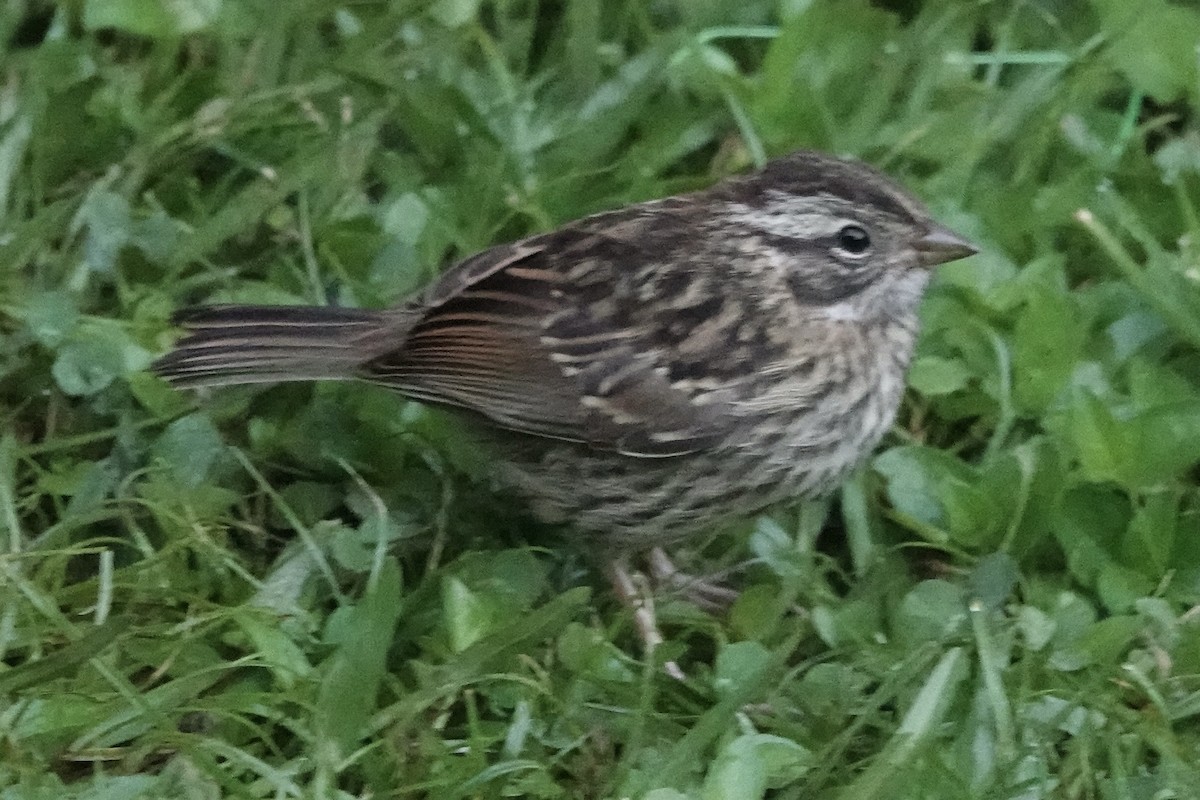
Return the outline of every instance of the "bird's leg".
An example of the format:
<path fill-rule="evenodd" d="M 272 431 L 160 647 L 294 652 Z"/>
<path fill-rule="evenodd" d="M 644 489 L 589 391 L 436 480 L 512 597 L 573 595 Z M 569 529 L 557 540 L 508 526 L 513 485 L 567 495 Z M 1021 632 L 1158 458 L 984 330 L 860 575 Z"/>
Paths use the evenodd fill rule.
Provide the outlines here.
<path fill-rule="evenodd" d="M 739 592 L 724 585 L 717 580 L 696 576 L 679 570 L 661 547 L 655 547 L 648 553 L 647 562 L 651 573 L 658 584 L 676 590 L 699 608 L 711 614 L 723 613 L 728 610 L 739 597 Z"/>
<path fill-rule="evenodd" d="M 635 576 L 630 573 L 626 556 L 619 556 L 606 563 L 606 573 L 618 598 L 630 610 L 647 658 L 651 658 L 654 651 L 664 640 L 657 624 L 652 595 L 640 575 Z M 675 661 L 669 661 L 664 664 L 664 669 L 671 677 L 682 680 L 686 677 Z"/>

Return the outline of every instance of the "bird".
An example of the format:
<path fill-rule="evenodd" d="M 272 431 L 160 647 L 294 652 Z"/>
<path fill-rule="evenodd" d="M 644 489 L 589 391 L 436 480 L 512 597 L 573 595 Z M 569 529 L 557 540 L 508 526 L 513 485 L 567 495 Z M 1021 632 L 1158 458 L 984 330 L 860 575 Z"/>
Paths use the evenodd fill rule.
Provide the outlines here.
<path fill-rule="evenodd" d="M 633 606 L 646 650 L 662 641 L 653 618 L 638 604 L 628 565 L 633 554 L 678 543 L 732 519 L 746 518 L 783 501 L 827 495 L 876 448 L 895 419 L 919 330 L 918 309 L 935 266 L 976 254 L 976 246 L 939 222 L 916 196 L 883 173 L 857 160 L 802 149 L 701 190 L 604 211 L 468 257 L 449 267 L 423 289 L 387 309 L 310 306 L 212 305 L 182 309 L 173 320 L 186 334 L 151 370 L 178 387 L 352 379 L 383 385 L 410 399 L 449 409 L 475 421 L 492 448 L 495 479 L 522 497 L 535 518 L 564 527 L 605 555 L 616 593 Z"/>

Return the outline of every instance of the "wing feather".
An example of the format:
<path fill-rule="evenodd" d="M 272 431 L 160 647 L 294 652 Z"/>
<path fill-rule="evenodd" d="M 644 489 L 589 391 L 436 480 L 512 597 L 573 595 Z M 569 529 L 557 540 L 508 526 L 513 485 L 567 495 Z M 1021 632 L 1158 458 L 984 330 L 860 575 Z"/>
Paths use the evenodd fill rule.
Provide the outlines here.
<path fill-rule="evenodd" d="M 631 319 L 630 308 L 645 308 L 634 271 L 654 266 L 649 257 L 670 259 L 670 247 L 695 237 L 696 227 L 661 209 L 651 216 L 635 207 L 584 220 L 555 232 L 485 251 L 450 272 L 413 305 L 423 313 L 407 332 L 403 346 L 370 361 L 365 367 L 366 377 L 422 400 L 472 411 L 502 427 L 529 434 L 573 441 L 644 457 L 675 456 L 709 446 L 725 433 L 732 420 L 731 407 L 712 394 L 704 396 L 694 385 L 671 381 L 668 352 L 655 339 L 655 319 Z"/>

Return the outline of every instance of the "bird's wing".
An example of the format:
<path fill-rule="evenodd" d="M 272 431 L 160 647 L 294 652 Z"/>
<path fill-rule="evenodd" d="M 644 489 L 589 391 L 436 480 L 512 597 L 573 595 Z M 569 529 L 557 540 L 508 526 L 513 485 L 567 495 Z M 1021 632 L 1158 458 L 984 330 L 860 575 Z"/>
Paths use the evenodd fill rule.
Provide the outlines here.
<path fill-rule="evenodd" d="M 450 269 L 418 302 L 424 313 L 408 331 L 403 344 L 366 364 L 366 377 L 422 400 L 474 411 L 500 427 L 534 435 L 569 440 L 644 457 L 680 455 L 709 446 L 727 431 L 733 420 L 729 402 L 700 359 L 685 360 L 683 375 L 674 344 L 724 309 L 722 302 L 699 301 L 681 310 L 662 302 L 666 293 L 686 294 L 689 275 L 699 265 L 679 263 L 679 253 L 696 251 L 696 231 L 685 204 L 675 201 L 638 206 L 588 218 L 558 231 L 487 250 Z"/>

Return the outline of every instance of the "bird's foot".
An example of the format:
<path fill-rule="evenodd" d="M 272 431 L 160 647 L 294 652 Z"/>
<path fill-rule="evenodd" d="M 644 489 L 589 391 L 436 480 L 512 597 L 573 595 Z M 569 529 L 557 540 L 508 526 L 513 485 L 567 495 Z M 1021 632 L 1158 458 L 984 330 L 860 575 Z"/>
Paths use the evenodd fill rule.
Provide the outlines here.
<path fill-rule="evenodd" d="M 648 554 L 647 561 L 650 572 L 656 582 L 656 587 L 676 592 L 705 612 L 714 615 L 727 612 L 740 595 L 738 591 L 727 586 L 716 579 L 693 575 L 678 569 L 662 548 L 656 546 Z"/>
<path fill-rule="evenodd" d="M 646 580 L 640 573 L 630 573 L 627 562 L 624 558 L 617 558 L 607 563 L 606 573 L 618 598 L 632 613 L 635 627 L 641 640 L 647 658 L 652 657 L 654 650 L 665 641 L 658 627 L 654 606 L 654 599 Z M 675 661 L 666 661 L 663 666 L 665 673 L 678 680 L 684 680 L 686 676 Z"/>

